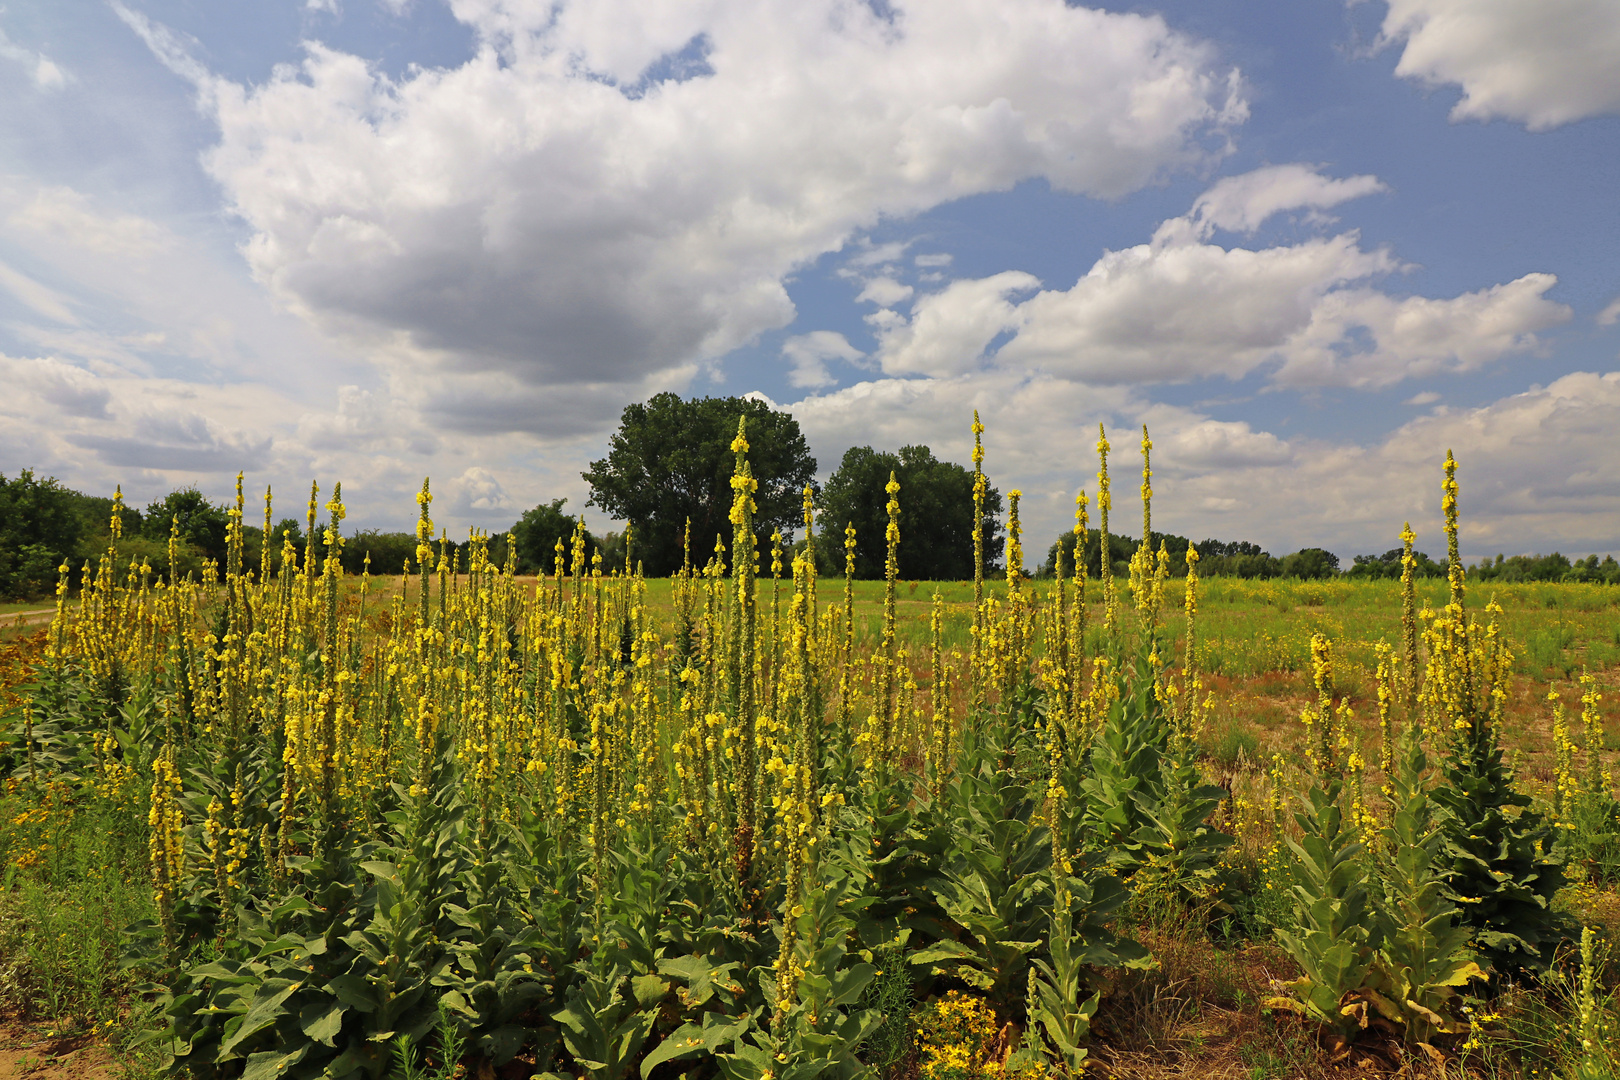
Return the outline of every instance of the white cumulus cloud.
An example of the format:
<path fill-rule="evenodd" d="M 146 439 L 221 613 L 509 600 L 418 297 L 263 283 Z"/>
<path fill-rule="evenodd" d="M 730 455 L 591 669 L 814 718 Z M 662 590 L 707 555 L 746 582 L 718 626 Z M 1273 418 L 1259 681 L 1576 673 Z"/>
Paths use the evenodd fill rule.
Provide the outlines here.
<path fill-rule="evenodd" d="M 788 379 L 790 385 L 799 388 L 814 389 L 831 385 L 837 381 L 827 369 L 826 360 L 837 359 L 852 363 L 866 355 L 851 344 L 843 334 L 832 331 L 815 331 L 810 333 L 787 338 L 782 347 L 782 353 L 792 366 Z"/>
<path fill-rule="evenodd" d="M 1384 40 L 1403 44 L 1395 74 L 1434 85 L 1455 84 L 1464 92 L 1451 114 L 1455 120 L 1511 119 L 1525 123 L 1531 130 L 1543 130 L 1590 116 L 1620 112 L 1620 5 L 1611 0 L 1390 0 L 1381 31 Z"/>
<path fill-rule="evenodd" d="M 1297 209 L 1315 211 L 1383 188 L 1373 176 L 1334 181 L 1298 165 L 1225 178 L 1196 200 L 1192 212 L 1161 224 L 1150 242 L 1103 255 L 1069 290 L 1045 290 L 1018 302 L 1009 297 L 1038 283 L 1018 271 L 956 282 L 915 302 L 909 320 L 894 312 L 882 327 L 880 355 L 885 373 L 950 376 L 984 365 L 1014 370 L 1037 370 L 1092 383 L 1148 383 L 1222 375 L 1235 379 L 1263 369 L 1277 384 L 1378 387 L 1425 374 L 1469 371 L 1509 354 L 1537 349 L 1536 334 L 1570 319 L 1570 308 L 1545 298 L 1557 278 L 1541 272 L 1449 299 L 1396 298 L 1369 284 L 1403 267 L 1388 250 L 1364 250 L 1354 231 L 1265 248 L 1224 247 L 1206 240 L 1215 227 L 1250 231 L 1272 214 Z M 1004 332 L 1011 338 L 988 356 L 986 349 Z"/>
<path fill-rule="evenodd" d="M 1253 232 L 1268 218 L 1278 213 L 1296 209 L 1325 210 L 1344 202 L 1385 190 L 1385 185 L 1374 176 L 1366 175 L 1335 179 L 1324 176 L 1316 169 L 1302 164 L 1295 163 L 1267 167 L 1220 180 L 1195 201 L 1190 217 L 1202 237 L 1207 238 L 1216 228 L 1230 231 Z"/>
<path fill-rule="evenodd" d="M 258 278 L 322 328 L 368 347 L 387 340 L 462 370 L 501 371 L 534 384 L 629 382 L 718 356 L 795 317 L 784 278 L 877 221 L 1041 177 L 1060 191 L 1113 197 L 1224 153 L 1224 132 L 1247 116 L 1239 78 L 1208 46 L 1151 17 L 1103 12 L 1050 1 L 897 3 L 883 13 L 853 0 L 594 0 L 457 0 L 451 10 L 478 35 L 477 55 L 455 69 L 422 69 L 391 79 L 359 58 L 312 43 L 304 62 L 250 88 L 200 72 L 173 35 L 129 12 L 124 16 L 175 69 L 195 79 L 222 133 L 206 164 L 254 235 L 245 250 Z M 880 261 L 900 258 L 903 246 L 862 253 Z"/>

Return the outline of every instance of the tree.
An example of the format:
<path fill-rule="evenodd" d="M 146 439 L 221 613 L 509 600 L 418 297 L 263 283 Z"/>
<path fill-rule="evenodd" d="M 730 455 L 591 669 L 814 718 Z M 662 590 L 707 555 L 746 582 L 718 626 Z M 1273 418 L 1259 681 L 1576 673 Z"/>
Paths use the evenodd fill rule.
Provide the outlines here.
<path fill-rule="evenodd" d="M 564 572 L 570 569 L 572 538 L 577 525 L 576 519 L 563 511 L 567 499 L 556 499 L 549 503 L 543 503 L 525 512 L 511 528 L 511 538 L 516 547 L 519 573 L 547 575 L 555 571 L 555 545 L 560 538 L 564 547 Z M 586 531 L 586 559 L 590 558 L 596 547 L 595 538 Z"/>
<path fill-rule="evenodd" d="M 912 580 L 965 580 L 973 577 L 973 473 L 954 463 L 938 461 L 927 446 L 905 446 L 896 454 L 865 446 L 850 448 L 822 492 L 819 502 L 822 525 L 817 561 L 822 571 L 837 574 L 844 567 L 843 530 L 851 521 L 856 529 L 856 577 L 867 579 L 883 577 L 886 557 L 887 497 L 885 487 L 892 471 L 900 484 L 900 516 L 899 576 Z M 991 486 L 985 505 L 984 533 L 986 567 L 999 563 L 1003 549 L 1000 493 Z"/>
<path fill-rule="evenodd" d="M 1402 575 L 1403 548 L 1393 548 L 1380 555 L 1355 555 L 1351 569 L 1344 571 L 1347 577 L 1362 579 L 1399 579 Z M 1421 552 L 1414 552 L 1414 575 L 1419 578 L 1436 578 L 1446 576 L 1446 568 Z"/>
<path fill-rule="evenodd" d="M 687 519 L 691 522 L 692 561 L 700 565 L 708 559 L 718 534 L 730 544 L 731 478 L 735 460 L 730 448 L 741 417 L 747 420 L 748 457 L 757 483 L 755 522 L 766 550 L 773 529 L 789 534 L 801 522 L 802 490 L 813 478 L 817 466 L 795 419 L 755 399 L 734 397 L 685 400 L 670 392 L 624 409 L 618 432 L 612 437 L 607 458 L 594 462 L 582 476 L 593 488 L 588 504 L 633 525 L 632 556 L 652 576 L 668 575 L 681 567 L 683 537 Z"/>
<path fill-rule="evenodd" d="M 1201 558 L 1198 569 L 1200 576 L 1227 576 L 1245 579 L 1269 579 L 1277 577 L 1281 572 L 1281 561 L 1250 541 L 1222 541 L 1207 539 L 1195 545 Z"/>
<path fill-rule="evenodd" d="M 1280 568 L 1282 577 L 1301 579 L 1325 579 L 1337 576 L 1339 569 L 1339 560 L 1336 554 L 1320 548 L 1306 548 L 1283 557 Z"/>
<path fill-rule="evenodd" d="M 1172 577 L 1184 576 L 1186 569 L 1186 552 L 1191 545 L 1187 538 L 1172 534 L 1152 533 L 1151 546 L 1156 555 L 1162 544 L 1170 556 L 1169 572 Z M 1075 530 L 1063 533 L 1049 548 L 1040 572 L 1044 577 L 1055 574 L 1057 554 L 1061 548 L 1064 559 L 1065 575 L 1073 577 L 1075 570 Z M 1139 546 L 1138 541 L 1127 534 L 1110 533 L 1110 565 L 1116 578 L 1129 574 L 1129 563 Z M 1101 572 L 1101 546 L 1100 529 L 1088 529 L 1084 552 L 1089 579 L 1097 579 Z"/>
<path fill-rule="evenodd" d="M 31 470 L 24 470 L 12 481 L 0 474 L 0 595 L 29 598 L 47 594 L 54 588 L 62 561 L 72 555 L 86 529 L 79 493 L 64 487 L 54 478 L 37 479 Z"/>
<path fill-rule="evenodd" d="M 152 540 L 163 541 L 169 537 L 174 520 L 178 518 L 179 537 L 195 547 L 202 556 L 222 564 L 226 556 L 228 517 L 223 508 L 209 502 L 195 486 L 172 491 L 162 499 L 150 504 L 144 514 L 144 532 Z"/>

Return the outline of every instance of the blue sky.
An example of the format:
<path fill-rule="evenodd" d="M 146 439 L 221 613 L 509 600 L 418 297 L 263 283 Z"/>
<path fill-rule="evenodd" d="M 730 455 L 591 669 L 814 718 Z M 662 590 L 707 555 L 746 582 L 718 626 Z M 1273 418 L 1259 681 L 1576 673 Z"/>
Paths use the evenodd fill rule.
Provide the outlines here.
<path fill-rule="evenodd" d="M 578 471 L 601 452 L 623 406 L 658 391 L 761 394 L 799 418 L 826 475 L 848 446 L 921 443 L 966 462 L 972 409 L 983 414 L 992 479 L 1023 491 L 1036 545 L 1065 527 L 1076 490 L 1094 488 L 1096 424 L 1109 426 L 1120 470 L 1134 469 L 1140 424 L 1155 436 L 1156 524 L 1197 537 L 1252 538 L 1278 553 L 1317 544 L 1347 556 L 1388 548 L 1405 519 L 1438 551 L 1439 462 L 1451 447 L 1462 462 L 1465 552 L 1620 552 L 1620 9 L 1607 0 L 1407 0 L 1142 3 L 1095 9 L 1045 0 L 865 4 L 862 0 L 288 0 L 11 3 L 0 9 L 0 231 L 0 473 L 31 467 L 91 491 L 121 483 L 137 504 L 190 482 L 222 499 L 239 468 L 294 509 L 311 478 L 342 481 L 353 524 L 399 527 L 415 515 L 410 492 L 432 474 L 441 524 L 501 528 L 536 501 L 587 496 Z"/>

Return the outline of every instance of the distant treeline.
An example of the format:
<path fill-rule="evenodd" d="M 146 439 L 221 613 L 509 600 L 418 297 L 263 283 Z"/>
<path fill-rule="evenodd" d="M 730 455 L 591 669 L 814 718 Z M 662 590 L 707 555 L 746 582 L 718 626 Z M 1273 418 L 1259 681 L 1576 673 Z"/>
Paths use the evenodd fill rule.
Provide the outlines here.
<path fill-rule="evenodd" d="M 1483 561 L 1469 568 L 1468 573 L 1472 579 L 1481 581 L 1518 582 L 1584 582 L 1620 584 L 1620 565 L 1612 555 L 1599 560 L 1595 554 L 1573 561 L 1557 551 L 1549 555 L 1521 555 L 1508 557 L 1498 554 L 1494 561 Z"/>
<path fill-rule="evenodd" d="M 0 474 L 0 599 L 36 599 L 53 594 L 61 565 L 67 563 L 76 586 L 80 567 L 103 554 L 112 540 L 113 498 L 86 495 L 26 469 L 11 480 Z M 200 573 L 205 561 L 224 562 L 229 519 L 227 507 L 210 502 L 196 487 L 178 489 L 140 509 L 125 506 L 120 512 L 119 560 L 146 564 L 156 576 L 170 575 L 171 530 L 177 530 L 174 570 L 181 576 Z M 529 511 L 511 530 L 488 537 L 491 559 L 504 566 L 514 539 L 519 573 L 550 572 L 553 566 L 555 540 L 561 535 L 568 547 L 575 525 L 558 502 Z M 369 529 L 346 535 L 340 559 L 346 572 L 358 574 L 368 565 L 372 573 L 398 574 L 416 554 L 415 533 Z M 301 562 L 307 550 L 306 522 L 286 516 L 270 529 L 269 564 L 279 569 L 288 541 Z M 586 532 L 586 559 L 600 552 L 607 571 L 623 568 L 624 537 L 612 531 L 599 538 Z M 250 569 L 260 566 L 265 540 L 263 525 L 244 525 L 244 562 Z M 435 558 L 442 552 L 460 569 L 466 564 L 466 541 L 434 540 Z"/>
<path fill-rule="evenodd" d="M 967 500 L 957 489 L 972 478 L 962 467 L 936 462 L 925 447 L 907 447 L 898 455 L 883 455 L 862 447 L 851 451 L 838 475 L 851 477 L 845 485 L 828 484 L 829 520 L 858 519 L 857 577 L 878 574 L 882 517 L 864 502 L 881 507 L 881 486 L 890 471 L 906 470 L 914 508 L 902 535 L 902 577 L 964 576 L 972 572 L 954 550 L 971 529 L 971 513 L 949 514 Z M 0 598 L 31 599 L 51 595 L 64 561 L 75 571 L 104 552 L 111 540 L 112 498 L 86 495 L 26 470 L 11 480 L 0 474 Z M 170 529 L 178 528 L 175 569 L 181 576 L 200 573 L 205 560 L 224 561 L 229 517 L 225 506 L 209 502 L 194 486 L 173 491 L 140 510 L 126 506 L 121 512 L 120 559 L 146 563 L 156 575 L 169 575 Z M 1151 546 L 1167 550 L 1171 576 L 1184 576 L 1188 548 L 1198 550 L 1200 576 L 1254 579 L 1393 579 L 1401 576 L 1401 549 L 1355 557 L 1347 569 L 1331 551 L 1309 547 L 1277 558 L 1251 541 L 1191 540 L 1180 535 L 1153 533 Z M 488 536 L 489 557 L 501 566 L 511 558 L 519 574 L 553 573 L 558 540 L 562 541 L 566 571 L 578 522 L 559 499 L 527 510 L 510 529 Z M 1620 583 L 1620 564 L 1612 557 L 1573 560 L 1555 551 L 1552 555 L 1495 556 L 1467 568 L 1475 581 Z M 346 572 L 359 574 L 368 562 L 371 573 L 397 574 L 416 557 L 415 533 L 369 529 L 347 535 L 341 555 Z M 626 536 L 612 530 L 599 536 L 583 530 L 587 569 L 599 554 L 604 572 L 626 569 Z M 278 569 L 288 542 L 302 562 L 307 548 L 306 522 L 285 516 L 270 529 L 269 564 Z M 1074 573 L 1075 533 L 1072 529 L 1051 545 L 1037 575 L 1051 576 L 1061 549 L 1066 575 Z M 1109 564 L 1116 577 L 1125 575 L 1138 541 L 1128 534 L 1109 534 Z M 826 530 L 821 572 L 837 573 L 843 563 L 841 530 Z M 265 538 L 262 526 L 244 525 L 245 562 L 251 569 L 260 565 Z M 1082 552 L 1089 577 L 1101 576 L 1102 559 L 1100 531 L 1089 529 Z M 467 542 L 434 540 L 435 560 L 443 552 L 458 569 L 466 566 Z M 1415 553 L 1415 573 L 1421 578 L 1444 577 L 1445 567 L 1425 553 Z M 1000 557 L 1002 538 L 998 522 L 986 520 L 988 562 Z M 629 558 L 640 563 L 643 549 L 632 547 Z"/>
<path fill-rule="evenodd" d="M 1157 552 L 1162 545 L 1168 555 L 1170 576 L 1177 577 L 1186 575 L 1188 548 L 1198 551 L 1198 573 L 1203 577 L 1218 576 L 1258 579 L 1280 578 L 1319 579 L 1338 576 L 1341 562 L 1335 554 L 1320 548 L 1308 548 L 1277 558 L 1251 542 L 1206 539 L 1195 544 L 1189 538 L 1172 534 L 1152 533 L 1151 546 Z M 1071 530 L 1062 535 L 1049 549 L 1040 573 L 1045 577 L 1055 573 L 1058 553 L 1062 550 L 1066 574 L 1072 574 L 1075 564 L 1076 531 Z M 1139 542 L 1129 535 L 1109 533 L 1110 566 L 1115 577 L 1128 573 L 1130 559 Z M 1098 529 L 1089 529 L 1083 551 L 1088 576 L 1095 578 L 1101 574 L 1101 537 Z"/>

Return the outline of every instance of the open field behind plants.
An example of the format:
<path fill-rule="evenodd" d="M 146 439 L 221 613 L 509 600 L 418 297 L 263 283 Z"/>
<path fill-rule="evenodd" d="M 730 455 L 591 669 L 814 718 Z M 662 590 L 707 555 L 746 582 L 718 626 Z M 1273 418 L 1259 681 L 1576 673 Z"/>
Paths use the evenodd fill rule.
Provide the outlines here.
<path fill-rule="evenodd" d="M 518 579 L 470 543 L 458 568 L 436 558 L 429 488 L 423 486 L 417 574 L 359 579 L 342 571 L 343 503 L 335 491 L 305 550 L 244 566 L 239 499 L 227 561 L 194 580 L 157 581 L 113 550 L 83 582 L 65 577 L 50 627 L 12 629 L 0 645 L 7 781 L 0 807 L 0 993 L 17 1019 L 115 1055 L 127 1072 L 198 1077 L 545 1077 L 761 1080 L 1113 1075 L 1611 1077 L 1614 986 L 1609 944 L 1620 919 L 1620 813 L 1604 709 L 1620 658 L 1620 593 L 1608 585 L 1470 585 L 1457 558 L 1454 466 L 1445 472 L 1451 579 L 1250 583 L 1166 579 L 1166 559 L 1144 547 L 1126 579 L 1025 578 L 1016 493 L 1009 493 L 1008 574 L 959 584 L 897 580 L 899 485 L 891 485 L 888 579 L 855 583 L 755 539 L 746 432 L 739 431 L 726 556 L 662 581 L 595 573 L 577 544 L 555 577 Z M 1077 509 L 1108 527 L 1106 458 L 1093 499 Z"/>

